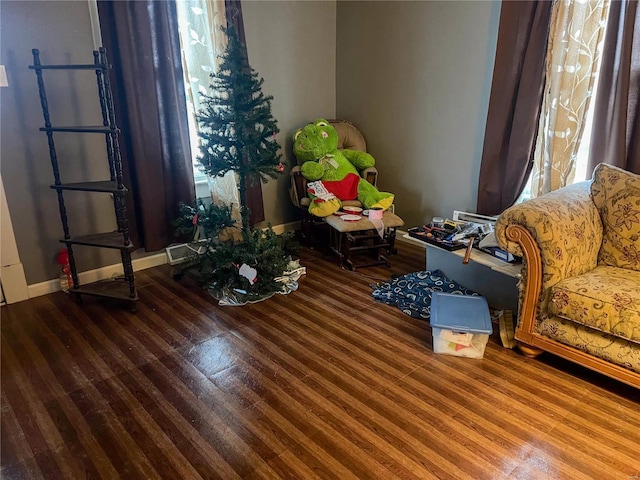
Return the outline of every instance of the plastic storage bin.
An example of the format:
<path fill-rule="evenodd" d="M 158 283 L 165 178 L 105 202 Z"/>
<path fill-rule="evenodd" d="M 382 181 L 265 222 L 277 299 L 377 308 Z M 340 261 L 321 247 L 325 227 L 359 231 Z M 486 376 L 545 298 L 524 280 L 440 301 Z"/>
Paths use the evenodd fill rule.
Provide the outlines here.
<path fill-rule="evenodd" d="M 472 358 L 482 358 L 490 335 L 493 331 L 488 305 L 486 299 L 480 296 L 469 296 L 434 292 L 431 299 L 430 320 L 433 338 L 433 349 L 435 353 Z"/>

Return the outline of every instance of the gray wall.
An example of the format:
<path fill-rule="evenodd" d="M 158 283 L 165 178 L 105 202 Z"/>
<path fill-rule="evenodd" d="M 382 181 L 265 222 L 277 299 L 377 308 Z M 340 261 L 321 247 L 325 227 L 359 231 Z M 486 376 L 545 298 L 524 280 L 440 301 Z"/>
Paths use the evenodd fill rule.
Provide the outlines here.
<path fill-rule="evenodd" d="M 274 96 L 272 110 L 281 131 L 278 141 L 282 146 L 283 159 L 289 167 L 298 164 L 292 151 L 292 134 L 299 128 L 318 117 L 334 118 L 336 113 L 336 2 L 332 1 L 246 1 L 242 4 L 249 60 L 250 64 L 264 80 L 263 92 Z M 299 218 L 299 214 L 292 205 L 288 194 L 289 168 L 280 178 L 263 185 L 263 193 L 266 221 L 274 225 L 290 222 Z"/>
<path fill-rule="evenodd" d="M 337 112 L 339 117 L 350 119 L 361 128 L 380 171 L 379 188 L 396 194 L 396 210 L 404 219 L 407 227 L 427 222 L 435 215 L 450 216 L 454 209 L 475 211 L 480 163 L 495 51 L 500 8 L 500 2 L 453 1 L 387 2 L 355 2 L 339 1 L 337 16 Z"/>
<path fill-rule="evenodd" d="M 39 99 L 35 73 L 27 68 L 33 61 L 30 49 L 39 47 L 43 63 L 92 63 L 93 43 L 87 2 L 75 1 L 2 1 L 0 7 L 0 63 L 6 65 L 9 87 L 0 89 L 0 144 L 1 172 L 20 256 L 29 285 L 59 277 L 59 269 L 54 258 L 62 246 L 58 241 L 63 235 L 55 192 L 49 188 L 53 181 L 46 135 L 38 130 L 44 123 Z M 102 124 L 95 82 L 95 74 L 91 71 L 80 72 L 45 72 L 45 80 L 53 124 Z M 69 182 L 109 178 L 103 137 L 98 135 L 58 134 L 55 139 L 63 182 Z M 65 197 L 73 235 L 115 229 L 115 220 L 110 196 L 70 192 Z M 80 271 L 119 262 L 118 252 L 77 247 Z"/>
<path fill-rule="evenodd" d="M 6 65 L 10 87 L 0 89 L 0 139 L 1 171 L 20 255 L 29 285 L 56 278 L 60 275 L 55 259 L 62 233 L 55 192 L 48 187 L 53 181 L 45 133 L 37 131 L 43 122 L 34 72 L 26 68 L 32 63 L 31 48 L 40 48 L 44 63 L 91 63 L 92 37 L 87 3 L 82 1 L 3 1 L 0 5 L 0 63 Z M 291 151 L 291 135 L 298 128 L 319 115 L 335 117 L 336 33 L 336 2 L 243 2 L 243 8 L 250 63 L 265 80 L 263 91 L 274 96 L 273 111 L 281 130 L 279 141 L 283 147 L 284 161 L 295 164 Z M 51 112 L 55 112 L 54 122 L 60 124 L 98 123 L 99 108 L 94 81 L 79 74 L 59 73 L 46 75 Z M 87 135 L 56 135 L 56 144 L 65 182 L 108 177 L 103 139 Z M 109 197 L 69 192 L 65 196 L 75 234 L 113 229 L 115 224 Z M 287 193 L 288 170 L 286 175 L 263 186 L 267 222 L 276 225 L 297 219 Z M 119 262 L 119 256 L 108 251 L 77 247 L 80 272 Z"/>
<path fill-rule="evenodd" d="M 435 214 L 450 215 L 453 209 L 475 210 L 477 183 L 499 15 L 499 2 L 418 2 L 252 1 L 242 3 L 250 63 L 265 80 L 263 91 L 274 96 L 273 111 L 281 130 L 280 141 L 286 163 L 296 164 L 291 151 L 291 133 L 317 116 L 347 118 L 362 128 L 381 173 L 380 188 L 397 193 L 396 207 L 409 226 L 427 221 Z M 0 5 L 0 63 L 6 65 L 10 87 L 0 89 L 0 165 L 19 250 L 29 285 L 58 277 L 58 268 L 54 260 L 62 234 L 54 192 L 48 188 L 53 181 L 45 135 L 37 130 L 43 123 L 33 71 L 26 68 L 32 62 L 30 48 L 40 47 L 44 61 L 66 63 L 91 61 L 92 39 L 87 3 L 79 1 L 29 2 L 3 0 Z M 59 73 L 48 82 L 51 107 L 59 123 L 93 122 L 99 112 L 93 83 L 84 81 L 80 74 Z M 101 138 L 77 135 L 70 139 L 59 135 L 57 145 L 65 181 L 79 181 L 104 176 L 107 167 Z M 113 228 L 113 215 L 109 197 L 67 194 L 75 234 Z M 267 221 L 276 226 L 298 218 L 287 196 L 288 174 L 263 186 Z M 81 271 L 119 262 L 117 256 L 98 249 L 79 249 Z"/>

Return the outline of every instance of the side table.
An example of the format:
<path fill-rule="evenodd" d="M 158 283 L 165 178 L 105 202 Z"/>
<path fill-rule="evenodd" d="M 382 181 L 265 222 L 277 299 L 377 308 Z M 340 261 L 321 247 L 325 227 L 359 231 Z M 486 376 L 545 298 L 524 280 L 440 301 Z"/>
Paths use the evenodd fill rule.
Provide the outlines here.
<path fill-rule="evenodd" d="M 428 243 L 419 240 L 406 234 L 402 237 L 407 242 L 425 247 L 426 270 L 439 269 L 448 277 L 481 294 L 486 297 L 492 307 L 502 309 L 508 309 L 514 312 L 518 312 L 518 283 L 521 277 L 522 264 L 510 264 L 474 248 L 471 253 L 470 262 L 465 265 L 462 261 L 465 253 L 465 249 L 449 251 Z"/>

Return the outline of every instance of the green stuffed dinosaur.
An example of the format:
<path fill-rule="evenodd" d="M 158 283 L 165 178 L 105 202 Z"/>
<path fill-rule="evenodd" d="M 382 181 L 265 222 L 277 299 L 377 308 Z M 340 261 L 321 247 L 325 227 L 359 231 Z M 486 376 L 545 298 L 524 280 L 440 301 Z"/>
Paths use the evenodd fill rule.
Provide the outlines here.
<path fill-rule="evenodd" d="M 353 150 L 338 150 L 338 134 L 326 119 L 318 119 L 294 133 L 294 153 L 301 164 L 301 173 L 308 182 L 308 191 L 310 199 L 309 212 L 317 217 L 325 217 L 331 215 L 340 209 L 344 200 L 359 200 L 365 209 L 376 208 L 388 209 L 394 201 L 394 194 L 381 191 L 361 177 L 358 172 L 375 164 L 374 158 L 369 153 Z"/>

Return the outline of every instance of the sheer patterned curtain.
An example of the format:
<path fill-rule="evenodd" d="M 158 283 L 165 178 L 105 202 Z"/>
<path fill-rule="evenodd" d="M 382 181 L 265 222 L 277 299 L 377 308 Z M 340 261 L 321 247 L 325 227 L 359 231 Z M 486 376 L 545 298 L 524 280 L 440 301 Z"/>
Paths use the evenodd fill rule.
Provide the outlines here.
<path fill-rule="evenodd" d="M 209 86 L 211 82 L 209 75 L 217 69 L 220 61 L 219 57 L 226 47 L 226 36 L 221 28 L 227 25 L 224 0 L 184 0 L 176 2 L 177 8 L 180 37 L 182 48 L 184 77 L 187 94 L 187 106 L 189 113 L 189 126 L 191 133 L 191 148 L 195 155 L 199 150 L 200 139 L 197 135 L 198 125 L 195 114 L 201 109 L 200 94 L 205 93 L 215 96 L 216 92 L 209 92 Z M 239 197 L 235 172 L 229 172 L 223 177 L 216 177 L 206 176 L 212 201 L 217 204 L 233 204 L 234 219 L 240 221 L 239 206 Z"/>
<path fill-rule="evenodd" d="M 593 0 L 586 2 L 570 0 L 561 0 L 554 4 L 549 35 L 545 90 L 537 137 L 532 178 L 532 195 L 535 197 L 573 183 L 575 173 L 576 159 L 599 66 L 606 21 L 610 0 Z"/>

